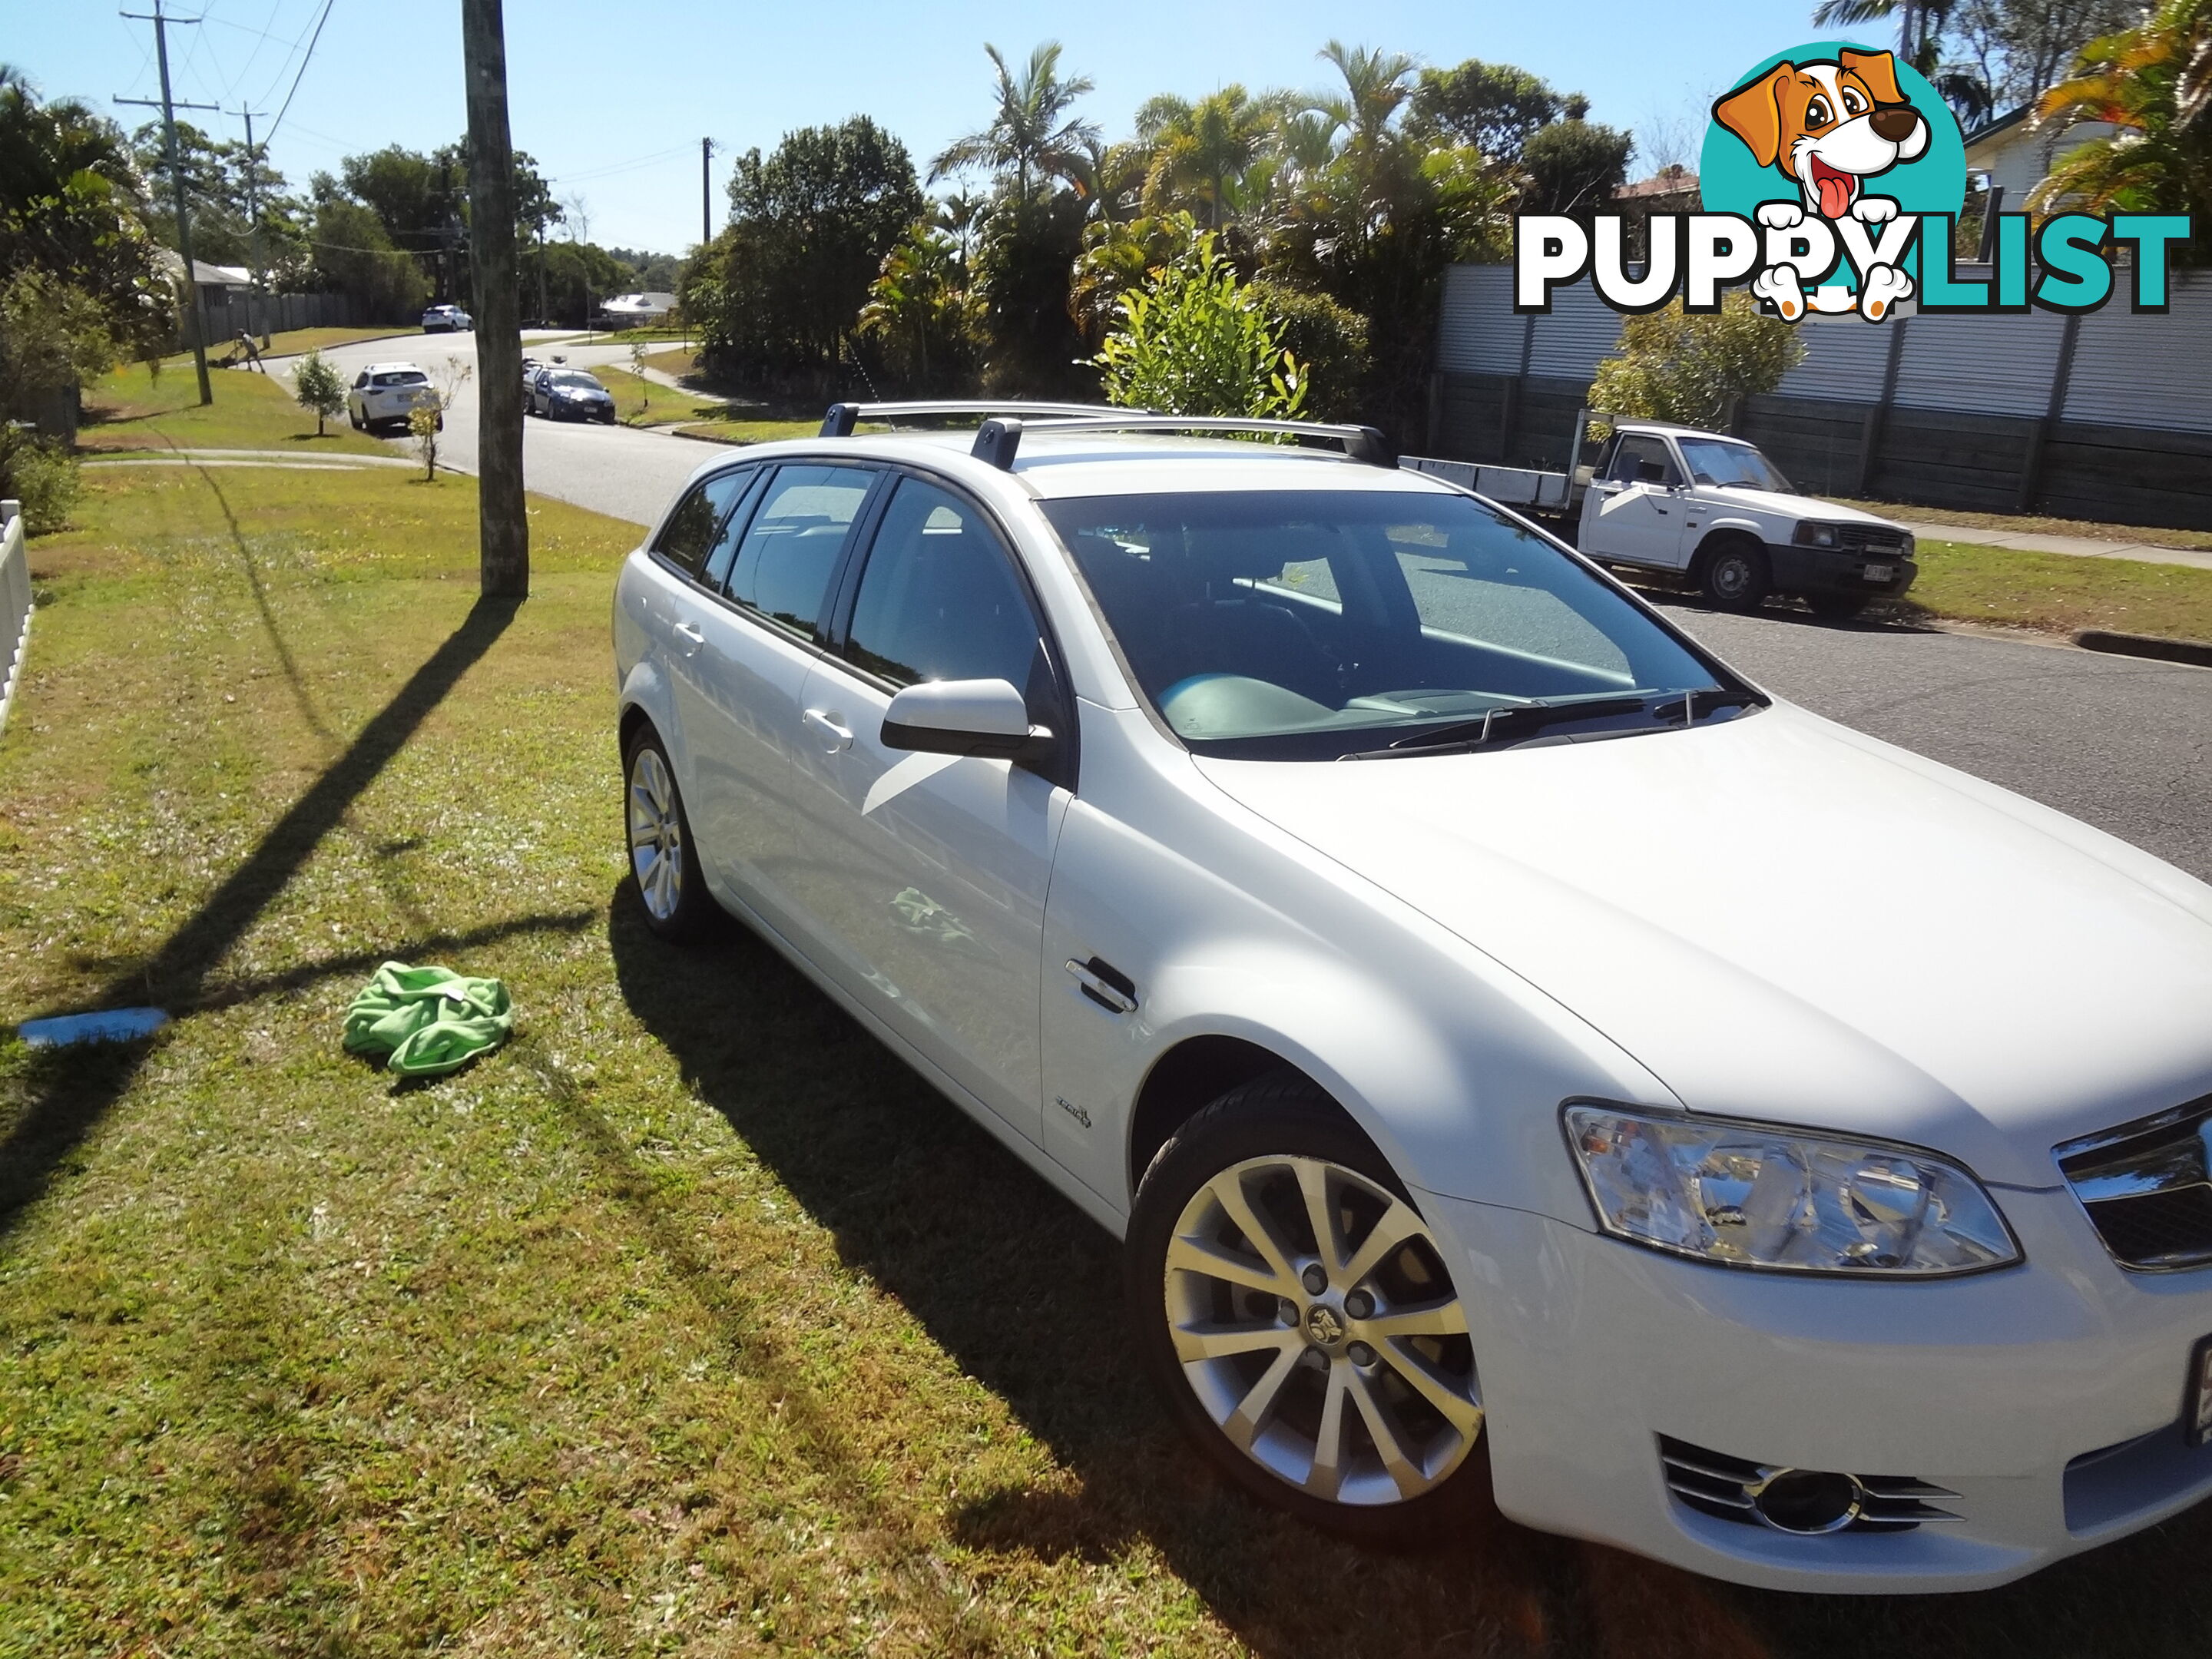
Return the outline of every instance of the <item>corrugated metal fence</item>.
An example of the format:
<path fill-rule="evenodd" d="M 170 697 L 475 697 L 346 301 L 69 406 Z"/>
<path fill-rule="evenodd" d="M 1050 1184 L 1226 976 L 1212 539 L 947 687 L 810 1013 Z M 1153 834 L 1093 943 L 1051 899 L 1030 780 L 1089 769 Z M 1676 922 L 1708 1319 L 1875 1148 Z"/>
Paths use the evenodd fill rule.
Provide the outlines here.
<path fill-rule="evenodd" d="M 2085 315 L 1903 316 L 1877 326 L 1854 317 L 1810 319 L 1797 326 L 1808 353 L 1772 395 L 1747 399 L 1735 424 L 1810 490 L 1987 510 L 2050 512 L 2076 518 L 2212 528 L 2212 279 L 2179 276 L 2167 314 L 2135 314 L 2121 301 Z M 1599 362 L 1616 344 L 1621 320 L 1583 284 L 1557 291 L 1551 315 L 1515 316 L 1509 267 L 1459 266 L 1447 274 L 1431 413 L 1431 447 L 1437 455 L 1525 466 L 1563 465 L 1573 417 Z"/>

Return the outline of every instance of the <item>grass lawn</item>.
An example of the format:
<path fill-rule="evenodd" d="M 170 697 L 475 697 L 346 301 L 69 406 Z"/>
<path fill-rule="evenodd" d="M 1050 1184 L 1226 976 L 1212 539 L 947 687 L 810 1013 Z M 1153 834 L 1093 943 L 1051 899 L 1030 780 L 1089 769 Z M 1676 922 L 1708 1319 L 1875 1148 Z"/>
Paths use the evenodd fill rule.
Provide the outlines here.
<path fill-rule="evenodd" d="M 1908 605 L 1945 619 L 2063 632 L 2094 628 L 2212 641 L 2212 571 L 2185 566 L 2027 552 L 1963 543 L 1923 539 L 1918 545 L 1919 576 L 1908 597 Z"/>
<path fill-rule="evenodd" d="M 264 356 L 283 356 L 305 353 L 308 350 L 392 337 L 421 333 L 418 328 L 402 325 L 385 325 L 353 327 L 317 327 L 277 332 L 271 336 L 271 344 L 263 349 Z M 189 369 L 191 360 L 189 354 L 173 361 L 184 362 Z M 220 344 L 213 349 L 217 356 L 227 348 Z"/>
<path fill-rule="evenodd" d="M 389 455 L 389 448 L 367 434 L 354 433 L 343 413 L 326 423 L 323 436 L 316 436 L 316 416 L 296 404 L 286 385 L 274 377 L 248 371 L 211 371 L 212 404 L 199 405 L 196 377 L 188 358 L 180 366 L 172 361 L 155 379 L 143 364 L 127 365 L 86 392 L 83 401 L 87 415 L 79 430 L 78 447 L 86 452 L 140 449 L 194 448 L 283 449 L 307 455 L 323 450 Z"/>
<path fill-rule="evenodd" d="M 643 428 L 684 424 L 713 414 L 722 407 L 720 400 L 705 394 L 678 391 L 646 379 L 621 366 L 598 366 L 590 371 L 611 391 L 616 401 L 618 418 L 623 424 Z"/>
<path fill-rule="evenodd" d="M 1254 1510 L 1205 1473 L 1152 1404 L 1123 1337 L 1116 1248 L 745 933 L 682 951 L 645 933 L 623 869 L 606 639 L 610 579 L 635 527 L 545 501 L 533 505 L 535 593 L 520 608 L 474 608 L 475 493 L 467 477 L 182 469 L 91 475 L 78 528 L 31 544 L 41 605 L 25 685 L 0 748 L 0 1018 L 150 1000 L 179 1018 L 143 1044 L 55 1052 L 0 1046 L 0 1656 L 62 1655 L 1179 1654 L 1680 1656 L 2200 1654 L 2207 1511 L 2009 1590 L 1961 1599 L 1847 1601 L 1753 1594 L 1491 1520 L 1425 1558 L 1367 1556 Z M 455 1078 L 409 1088 L 340 1052 L 337 1021 L 353 990 L 387 956 L 505 977 L 521 1013 L 515 1042 Z"/>

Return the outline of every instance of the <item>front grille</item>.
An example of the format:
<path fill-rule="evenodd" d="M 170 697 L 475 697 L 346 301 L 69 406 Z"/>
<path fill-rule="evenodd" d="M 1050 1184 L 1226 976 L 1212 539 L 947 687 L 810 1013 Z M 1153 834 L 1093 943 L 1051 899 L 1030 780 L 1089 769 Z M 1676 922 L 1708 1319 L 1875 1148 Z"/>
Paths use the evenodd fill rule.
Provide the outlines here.
<path fill-rule="evenodd" d="M 1905 532 L 1887 528 L 1848 523 L 1838 525 L 1838 545 L 1844 550 L 1855 552 L 1887 552 L 1902 555 L 1907 544 L 1907 538 Z"/>
<path fill-rule="evenodd" d="M 2166 1112 L 2055 1147 L 2062 1172 L 2112 1255 L 2123 1267 L 2146 1271 L 2174 1270 L 2212 1263 L 2212 1095 Z"/>
<path fill-rule="evenodd" d="M 1666 1484 L 1678 1500 L 1705 1515 L 1739 1524 L 1765 1526 L 1753 1494 L 1783 1468 L 1717 1454 L 1662 1435 L 1659 1444 Z M 1856 1516 L 1838 1530 L 1853 1532 L 1897 1532 L 1914 1529 L 1924 1521 L 1959 1519 L 1957 1516 L 1924 1501 L 1932 1498 L 1955 1498 L 1957 1494 L 1914 1477 L 1853 1475 L 1862 1494 Z"/>

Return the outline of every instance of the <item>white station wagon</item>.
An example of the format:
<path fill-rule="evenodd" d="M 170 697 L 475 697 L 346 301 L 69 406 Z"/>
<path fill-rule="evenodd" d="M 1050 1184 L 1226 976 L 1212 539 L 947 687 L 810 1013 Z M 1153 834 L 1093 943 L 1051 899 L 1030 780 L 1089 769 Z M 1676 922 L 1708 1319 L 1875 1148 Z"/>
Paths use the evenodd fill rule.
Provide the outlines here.
<path fill-rule="evenodd" d="M 2212 889 L 2103 833 L 1761 692 L 1575 552 L 1481 498 L 1396 466 L 1370 430 L 1191 421 L 1061 406 L 838 405 L 817 440 L 764 445 L 706 465 L 622 570 L 613 615 L 629 851 L 649 925 L 682 937 L 719 906 L 738 915 L 1101 1224 L 1123 1237 L 1136 1347 L 1180 1420 L 1225 1474 L 1260 1498 L 1356 1537 L 1412 1540 L 1448 1532 L 1488 1486 L 1506 1516 L 1752 1584 L 1850 1592 L 1988 1587 L 2177 1512 L 2212 1487 Z M 852 437 L 855 420 L 965 410 L 981 430 Z M 1875 905 L 1817 871 L 1908 867 L 1910 902 Z"/>

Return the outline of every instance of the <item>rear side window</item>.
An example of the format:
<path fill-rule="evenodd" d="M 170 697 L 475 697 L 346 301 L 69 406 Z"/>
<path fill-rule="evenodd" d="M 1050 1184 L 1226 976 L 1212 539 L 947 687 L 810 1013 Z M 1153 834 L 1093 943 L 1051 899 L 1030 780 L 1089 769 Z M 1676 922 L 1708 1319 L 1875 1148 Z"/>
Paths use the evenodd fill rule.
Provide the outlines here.
<path fill-rule="evenodd" d="M 693 489 L 671 516 L 655 545 L 655 550 L 694 579 L 700 579 L 731 508 L 739 501 L 754 475 L 750 468 L 715 475 Z"/>
<path fill-rule="evenodd" d="M 973 509 L 939 488 L 909 477 L 901 482 L 878 531 L 855 602 L 846 653 L 854 663 L 901 686 L 933 680 L 1001 678 L 1028 692 L 1042 659 L 1041 629 L 1006 553 Z"/>
<path fill-rule="evenodd" d="M 877 475 L 863 468 L 793 464 L 777 468 L 747 526 L 729 573 L 727 591 L 733 600 L 811 639 L 848 532 Z"/>

